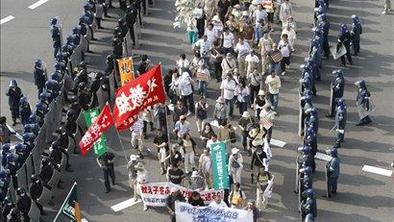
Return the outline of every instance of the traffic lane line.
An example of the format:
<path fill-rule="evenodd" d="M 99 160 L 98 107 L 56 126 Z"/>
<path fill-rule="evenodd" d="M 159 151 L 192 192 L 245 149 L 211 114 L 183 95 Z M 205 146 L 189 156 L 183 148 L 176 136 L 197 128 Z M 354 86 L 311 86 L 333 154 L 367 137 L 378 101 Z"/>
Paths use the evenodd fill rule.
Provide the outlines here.
<path fill-rule="evenodd" d="M 110 208 L 115 212 L 117 212 L 132 206 L 141 202 L 141 200 L 135 201 L 134 202 L 134 198 L 130 198 L 132 199 L 129 199 L 113 206 Z"/>
<path fill-rule="evenodd" d="M 376 174 L 388 177 L 391 177 L 392 175 L 392 171 L 390 170 L 385 169 L 372 166 L 366 165 L 365 164 L 362 168 L 362 172 L 363 171 Z"/>
<path fill-rule="evenodd" d="M 9 16 L 8 16 L 0 20 L 0 25 L 1 25 L 14 19 L 15 17 L 11 15 Z"/>
<path fill-rule="evenodd" d="M 33 10 L 34 9 L 45 3 L 49 1 L 50 0 L 40 0 L 36 2 L 28 7 L 28 8 Z"/>

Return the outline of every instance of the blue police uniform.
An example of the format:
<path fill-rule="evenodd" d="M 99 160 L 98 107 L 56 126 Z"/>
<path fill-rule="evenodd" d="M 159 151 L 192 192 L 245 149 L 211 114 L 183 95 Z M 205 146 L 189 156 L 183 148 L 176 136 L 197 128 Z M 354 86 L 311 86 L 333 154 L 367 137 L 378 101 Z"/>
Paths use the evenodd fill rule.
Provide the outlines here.
<path fill-rule="evenodd" d="M 340 44 L 343 44 L 346 49 L 346 54 L 342 56 L 341 57 L 341 64 L 342 66 L 346 66 L 346 62 L 345 57 L 345 55 L 350 65 L 352 65 L 353 64 L 352 59 L 350 52 L 351 35 L 346 24 L 341 24 L 341 28 L 338 40 L 340 43 L 337 47 L 337 52 L 338 50 L 338 46 L 339 48 Z"/>
<path fill-rule="evenodd" d="M 352 15 L 352 26 L 351 35 L 353 48 L 354 52 L 354 56 L 358 56 L 358 55 L 360 51 L 360 36 L 362 33 L 362 26 L 360 21 L 357 15 Z"/>
<path fill-rule="evenodd" d="M 347 118 L 347 110 L 345 102 L 345 100 L 341 98 L 337 100 L 337 109 L 335 119 L 335 126 L 336 130 L 335 137 L 335 147 L 338 148 L 340 147 L 341 142 L 344 142 L 345 129 Z"/>
<path fill-rule="evenodd" d="M 8 102 L 12 117 L 13 121 L 13 125 L 16 125 L 16 121 L 20 116 L 19 109 L 20 103 L 20 99 L 21 99 L 23 95 L 21 90 L 18 86 L 16 80 L 11 80 L 10 83 L 9 88 L 6 94 L 9 98 Z"/>
<path fill-rule="evenodd" d="M 335 78 L 331 83 L 332 92 L 330 104 L 330 111 L 327 117 L 334 117 L 335 115 L 335 106 L 337 99 L 342 98 L 344 94 L 344 90 L 345 82 L 343 74 L 343 71 L 339 69 L 340 70 L 335 70 L 331 73 L 335 75 Z"/>
<path fill-rule="evenodd" d="M 367 89 L 364 80 L 360 80 L 355 83 L 355 84 L 358 88 L 358 93 L 356 98 L 356 102 L 358 113 L 359 113 L 360 121 L 357 125 L 358 126 L 359 126 L 371 123 L 372 121 L 369 116 L 369 114 L 373 111 L 373 107 L 370 101 L 370 93 Z"/>
<path fill-rule="evenodd" d="M 38 90 L 38 95 L 42 92 L 45 86 L 45 83 L 47 79 L 46 72 L 44 65 L 42 60 L 38 59 L 35 62 L 33 74 L 34 76 L 34 82 Z"/>
<path fill-rule="evenodd" d="M 327 162 L 326 166 L 327 172 L 328 176 L 327 174 L 328 182 L 327 180 L 328 194 L 330 198 L 331 194 L 336 194 L 337 190 L 337 182 L 339 177 L 340 171 L 340 160 L 337 153 L 337 149 L 335 148 L 333 148 L 328 150 L 325 152 L 333 158 L 331 160 Z"/>

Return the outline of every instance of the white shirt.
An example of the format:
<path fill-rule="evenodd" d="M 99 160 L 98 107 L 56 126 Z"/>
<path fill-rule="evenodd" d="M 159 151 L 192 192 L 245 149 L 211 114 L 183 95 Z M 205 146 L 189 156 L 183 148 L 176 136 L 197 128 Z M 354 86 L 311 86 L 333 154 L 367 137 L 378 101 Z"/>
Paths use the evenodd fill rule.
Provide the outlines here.
<path fill-rule="evenodd" d="M 228 207 L 224 201 L 222 200 L 219 205 L 218 203 L 217 205 L 216 201 L 212 201 L 208 206 L 215 208 L 228 208 Z"/>
<path fill-rule="evenodd" d="M 268 16 L 267 12 L 263 9 L 261 10 L 256 10 L 254 13 L 255 23 L 258 24 L 259 24 L 260 19 L 261 20 L 265 20 L 263 21 L 266 22 Z"/>
<path fill-rule="evenodd" d="M 246 102 L 245 99 L 245 97 L 249 95 L 250 93 L 249 87 L 247 85 L 245 88 L 241 88 L 241 87 L 239 84 L 236 89 L 237 99 L 240 102 Z"/>
<path fill-rule="evenodd" d="M 287 43 L 282 40 L 281 39 L 278 45 L 278 49 L 279 48 L 283 57 L 289 57 L 290 55 L 291 46 Z"/>
<path fill-rule="evenodd" d="M 215 143 L 216 143 L 220 142 L 218 140 L 214 141 L 216 142 L 212 141 L 212 139 L 210 139 L 207 141 L 206 148 L 210 150 L 211 149 L 211 145 Z"/>
<path fill-rule="evenodd" d="M 205 57 L 208 56 L 208 52 L 211 50 L 212 46 L 211 42 L 209 40 L 205 41 L 203 40 L 205 39 L 202 39 L 198 40 L 195 44 L 196 47 L 199 47 L 200 51 L 200 53 L 201 57 Z"/>
<path fill-rule="evenodd" d="M 136 179 L 137 183 L 142 184 L 148 183 L 149 182 L 147 172 L 144 168 L 144 170 L 140 171 L 142 170 L 137 170 L 137 174 Z"/>
<path fill-rule="evenodd" d="M 233 33 L 230 32 L 228 35 L 225 31 L 225 33 L 223 33 L 223 47 L 225 48 L 229 48 L 233 47 L 234 41 L 235 39 Z"/>
<path fill-rule="evenodd" d="M 236 86 L 236 82 L 234 80 L 230 79 L 231 80 L 224 79 L 221 84 L 220 89 L 223 90 L 223 98 L 227 100 L 230 100 L 234 98 L 234 94 Z"/>
<path fill-rule="evenodd" d="M 283 2 L 280 7 L 280 10 L 279 15 L 280 19 L 282 22 L 282 23 L 286 22 L 288 17 L 291 16 L 292 16 L 292 8 L 291 3 L 289 3 Z"/>
<path fill-rule="evenodd" d="M 279 76 L 276 75 L 273 79 L 271 75 L 268 75 L 264 83 L 268 85 L 268 90 L 270 94 L 278 94 L 281 87 L 281 81 L 279 77 Z"/>
<path fill-rule="evenodd" d="M 191 79 L 188 73 L 183 73 L 181 77 L 180 76 L 179 84 L 180 92 L 182 96 L 187 96 L 193 93 L 193 91 L 191 83 Z"/>
<path fill-rule="evenodd" d="M 200 170 L 202 170 L 204 172 L 209 172 L 210 174 L 211 170 L 211 161 L 210 157 L 203 154 L 202 154 L 199 159 L 199 163 L 201 168 Z"/>
<path fill-rule="evenodd" d="M 176 63 L 178 68 L 188 68 L 190 64 L 190 63 L 187 59 L 183 60 L 184 59 L 179 59 Z"/>
<path fill-rule="evenodd" d="M 175 129 L 179 132 L 177 132 L 177 136 L 180 138 L 182 138 L 184 134 L 188 133 L 190 130 L 190 124 L 189 122 L 185 120 L 183 124 L 182 123 L 181 121 L 177 121 L 175 125 Z"/>
<path fill-rule="evenodd" d="M 143 120 L 140 118 L 138 118 L 130 128 L 130 131 L 131 129 L 133 135 L 140 135 L 143 131 Z"/>
<path fill-rule="evenodd" d="M 248 54 L 245 59 L 246 62 L 257 63 L 259 62 L 259 59 L 257 55 L 253 54 Z"/>
<path fill-rule="evenodd" d="M 207 39 L 211 44 L 215 41 L 216 37 L 215 31 L 213 28 L 212 30 L 206 29 L 204 34 L 207 35 Z"/>
<path fill-rule="evenodd" d="M 235 50 L 238 54 L 238 57 L 242 57 L 247 55 L 250 51 L 250 47 L 248 43 L 245 41 L 244 40 L 243 44 L 237 43 L 235 49 Z"/>

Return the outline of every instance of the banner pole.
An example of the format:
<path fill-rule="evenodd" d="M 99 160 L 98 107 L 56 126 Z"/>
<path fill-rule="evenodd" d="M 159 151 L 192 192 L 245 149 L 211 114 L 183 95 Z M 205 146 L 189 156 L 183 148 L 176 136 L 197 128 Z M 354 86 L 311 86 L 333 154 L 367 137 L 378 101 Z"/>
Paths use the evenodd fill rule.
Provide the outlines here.
<path fill-rule="evenodd" d="M 128 160 L 124 146 L 122 140 L 118 131 L 116 128 L 115 126 L 115 128 L 116 132 L 120 143 L 121 144 L 121 148 L 122 148 L 125 159 L 128 164 L 128 162 L 130 160 Z"/>

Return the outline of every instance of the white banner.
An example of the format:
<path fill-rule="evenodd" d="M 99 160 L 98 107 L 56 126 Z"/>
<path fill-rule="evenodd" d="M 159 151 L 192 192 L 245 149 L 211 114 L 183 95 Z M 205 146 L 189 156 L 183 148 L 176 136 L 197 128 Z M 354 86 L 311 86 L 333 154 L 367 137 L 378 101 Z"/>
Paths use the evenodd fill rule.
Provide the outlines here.
<path fill-rule="evenodd" d="M 195 207 L 187 203 L 181 202 L 175 202 L 175 209 L 176 221 L 187 222 L 198 222 L 196 221 L 213 222 L 253 222 L 253 215 L 252 211 L 242 210 L 231 208 L 225 208 L 203 207 Z"/>
<path fill-rule="evenodd" d="M 170 194 L 171 188 L 176 188 L 180 190 L 185 198 L 188 199 L 193 191 L 193 190 L 184 187 L 168 182 L 160 182 L 156 183 L 149 183 L 141 185 L 141 194 L 142 200 L 146 206 L 161 207 L 166 207 L 166 199 Z M 216 190 L 211 189 L 206 191 L 199 191 L 201 197 L 207 205 L 214 200 L 217 195 L 221 195 L 223 198 L 224 192 L 221 190 L 214 191 Z"/>

